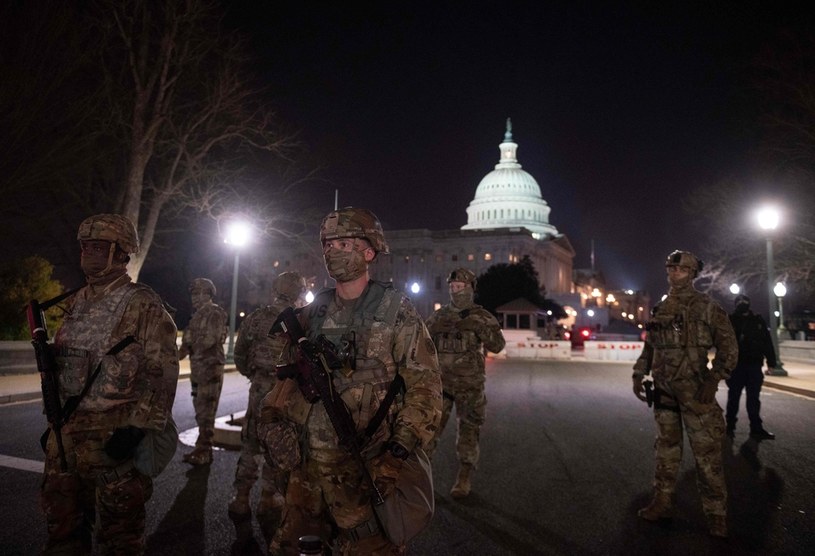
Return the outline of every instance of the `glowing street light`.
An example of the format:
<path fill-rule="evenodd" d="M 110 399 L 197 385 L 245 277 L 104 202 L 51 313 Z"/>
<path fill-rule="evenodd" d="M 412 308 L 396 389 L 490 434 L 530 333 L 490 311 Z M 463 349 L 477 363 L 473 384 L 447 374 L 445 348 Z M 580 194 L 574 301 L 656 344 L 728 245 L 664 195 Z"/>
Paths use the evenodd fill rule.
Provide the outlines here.
<path fill-rule="evenodd" d="M 305 300 L 307 304 L 309 304 L 313 301 L 315 297 L 314 293 L 310 290 L 306 293 L 305 298 Z"/>
<path fill-rule="evenodd" d="M 230 363 L 234 362 L 234 345 L 236 326 L 237 296 L 240 248 L 248 244 L 251 238 L 251 226 L 247 223 L 239 220 L 235 220 L 227 224 L 224 237 L 224 242 L 235 247 L 235 253 L 232 288 L 232 293 L 229 317 L 229 331 L 226 357 L 226 361 Z"/>
<path fill-rule="evenodd" d="M 739 294 L 740 290 L 740 288 L 738 284 L 734 283 L 730 285 L 729 290 L 731 294 L 735 295 Z"/>
<path fill-rule="evenodd" d="M 417 282 L 413 282 L 410 287 L 410 291 L 414 294 L 418 294 L 421 290 L 421 285 Z"/>
<path fill-rule="evenodd" d="M 783 367 L 780 358 L 776 315 L 773 310 L 774 304 L 774 298 L 773 283 L 775 279 L 774 275 L 773 254 L 773 233 L 780 223 L 780 213 L 777 208 L 769 206 L 761 208 L 757 213 L 757 218 L 760 228 L 767 232 L 766 245 L 767 258 L 768 294 L 768 304 L 770 324 L 770 329 L 772 341 L 777 357 L 777 364 L 772 374 L 778 376 L 788 376 L 787 372 Z"/>
<path fill-rule="evenodd" d="M 783 297 L 787 294 L 787 289 L 782 282 L 778 282 L 773 289 L 773 291 L 778 300 L 779 314 L 779 318 L 778 335 L 780 339 L 786 333 L 786 329 L 784 325 L 783 312 Z"/>

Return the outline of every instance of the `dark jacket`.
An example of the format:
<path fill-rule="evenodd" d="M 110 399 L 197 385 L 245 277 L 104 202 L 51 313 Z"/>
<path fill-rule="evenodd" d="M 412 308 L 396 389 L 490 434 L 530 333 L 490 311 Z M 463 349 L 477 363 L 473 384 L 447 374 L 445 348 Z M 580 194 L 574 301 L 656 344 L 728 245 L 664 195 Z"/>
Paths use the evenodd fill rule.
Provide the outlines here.
<path fill-rule="evenodd" d="M 738 358 L 738 366 L 747 365 L 762 365 L 766 357 L 768 368 L 776 367 L 776 356 L 769 330 L 763 318 L 751 311 L 740 314 L 734 313 L 729 316 L 737 338 L 739 351 Z"/>

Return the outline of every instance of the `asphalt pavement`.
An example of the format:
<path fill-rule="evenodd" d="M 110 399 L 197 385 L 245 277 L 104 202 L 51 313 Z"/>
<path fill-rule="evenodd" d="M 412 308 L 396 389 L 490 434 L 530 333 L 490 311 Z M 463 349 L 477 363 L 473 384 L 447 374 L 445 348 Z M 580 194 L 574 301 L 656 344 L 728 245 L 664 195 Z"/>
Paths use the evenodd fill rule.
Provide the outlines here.
<path fill-rule="evenodd" d="M 782 363 L 789 376 L 765 376 L 764 387 L 785 391 L 809 397 L 815 398 L 815 364 L 791 360 L 787 360 Z M 29 373 L 0 375 L 0 405 L 14 402 L 27 401 L 41 397 L 39 373 L 33 372 Z M 187 379 L 190 374 L 190 366 L 189 359 L 180 361 L 180 372 L 179 379 Z M 236 371 L 234 365 L 226 365 L 226 372 Z"/>

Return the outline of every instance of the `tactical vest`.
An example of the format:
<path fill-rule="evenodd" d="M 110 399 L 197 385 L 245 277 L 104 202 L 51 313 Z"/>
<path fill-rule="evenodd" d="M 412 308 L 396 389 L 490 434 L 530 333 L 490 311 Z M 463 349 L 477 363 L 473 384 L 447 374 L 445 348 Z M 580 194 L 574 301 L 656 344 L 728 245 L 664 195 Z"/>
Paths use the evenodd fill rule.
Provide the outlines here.
<path fill-rule="evenodd" d="M 403 295 L 388 285 L 372 281 L 359 299 L 349 317 L 349 322 L 335 322 L 334 318 L 339 312 L 328 314 L 334 299 L 334 289 L 322 291 L 310 306 L 311 310 L 306 312 L 308 338 L 313 341 L 323 334 L 335 347 L 343 363 L 343 368 L 333 372 L 333 385 L 350 411 L 358 432 L 363 431 L 377 410 L 397 372 L 397 364 L 392 355 L 396 320 L 402 303 Z M 318 460 L 331 461 L 337 454 L 336 435 L 322 405 L 318 402 L 310 407 L 310 414 L 304 420 L 307 424 L 307 445 L 312 457 Z M 366 449 L 371 450 L 389 438 L 393 417 L 401 408 L 401 396 L 397 396 L 386 418 Z"/>
<path fill-rule="evenodd" d="M 709 349 L 713 344 L 711 328 L 714 305 L 710 298 L 701 294 L 692 297 L 686 302 L 668 299 L 655 307 L 655 313 L 646 326 L 649 340 L 655 349 Z"/>
<path fill-rule="evenodd" d="M 260 373 L 274 377 L 276 365 L 280 362 L 280 356 L 287 343 L 286 339 L 282 334 L 274 337 L 269 337 L 269 331 L 282 309 L 275 306 L 267 306 L 256 313 L 249 328 L 245 332 L 250 345 L 247 360 L 247 365 L 250 373 Z"/>
<path fill-rule="evenodd" d="M 201 352 L 191 349 L 190 360 L 192 364 L 200 363 L 204 365 L 225 365 L 225 356 L 223 344 L 226 339 L 227 331 L 225 326 L 219 326 L 219 330 L 210 330 L 210 319 L 215 314 L 225 321 L 226 312 L 214 303 L 208 303 L 196 311 L 191 318 L 186 332 L 189 336 L 189 342 L 191 347 L 195 345 L 196 339 L 210 335 L 215 336 L 215 343 Z"/>
<path fill-rule="evenodd" d="M 341 392 L 358 384 L 370 384 L 387 387 L 396 374 L 396 364 L 392 356 L 392 349 L 395 323 L 403 296 L 388 284 L 371 281 L 367 290 L 359 300 L 353 311 L 350 322 L 335 323 L 327 311 L 334 298 L 335 290 L 331 288 L 320 293 L 312 304 L 317 311 L 308 313 L 308 336 L 311 341 L 322 334 L 334 345 L 337 352 L 346 363 L 346 371 L 335 373 L 334 386 Z M 355 369 L 350 369 L 352 359 Z"/>
<path fill-rule="evenodd" d="M 97 299 L 78 299 L 65 316 L 62 327 L 57 332 L 54 342 L 59 370 L 60 393 L 63 404 L 68 397 L 80 394 L 87 380 L 108 351 L 123 338 L 113 336 L 113 331 L 117 328 L 132 297 L 139 291 L 152 291 L 146 286 L 136 283 L 128 283 Z M 138 365 L 121 365 L 119 362 L 129 350 L 143 349 L 136 343 L 119 355 L 110 357 L 80 405 L 80 409 L 104 412 L 126 402 L 133 401 Z"/>

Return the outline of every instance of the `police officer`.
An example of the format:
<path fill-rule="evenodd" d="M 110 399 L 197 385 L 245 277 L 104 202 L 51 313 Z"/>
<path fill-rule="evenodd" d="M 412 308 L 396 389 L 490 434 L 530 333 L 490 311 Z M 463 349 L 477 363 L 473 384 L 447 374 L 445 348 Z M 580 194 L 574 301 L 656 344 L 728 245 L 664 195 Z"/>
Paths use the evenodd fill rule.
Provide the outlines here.
<path fill-rule="evenodd" d="M 184 455 L 182 461 L 195 465 L 206 465 L 212 462 L 212 441 L 214 434 L 214 422 L 223 382 L 225 355 L 223 345 L 227 332 L 227 312 L 212 301 L 217 292 L 214 283 L 206 278 L 196 278 L 189 284 L 189 291 L 194 312 L 182 337 L 182 344 L 179 353 L 179 359 L 190 356 L 191 376 L 191 393 L 198 429 L 198 436 L 194 450 Z"/>
<path fill-rule="evenodd" d="M 638 515 L 647 521 L 656 521 L 671 516 L 676 482 L 681 460 L 683 443 L 683 427 L 689 439 L 696 463 L 697 481 L 710 534 L 715 537 L 727 537 L 726 511 L 727 499 L 722 463 L 722 441 L 725 429 L 722 411 L 715 398 L 719 381 L 728 377 L 737 360 L 737 343 L 727 313 L 708 296 L 694 289 L 692 282 L 702 268 L 702 262 L 687 251 L 673 251 L 665 262 L 670 289 L 666 298 L 654 307 L 647 329 L 644 349 L 634 367 L 633 391 L 638 398 L 645 402 L 643 376 L 650 371 L 654 381 L 654 413 L 656 425 L 654 494 L 651 503 L 638 511 Z M 716 347 L 712 368 L 708 368 L 708 351 Z"/>
<path fill-rule="evenodd" d="M 56 435 L 51 431 L 47 439 L 45 469 L 41 490 L 41 504 L 46 516 L 48 539 L 43 553 L 91 554 L 93 530 L 100 553 L 108 554 L 138 554 L 144 551 L 145 503 L 152 495 L 152 479 L 135 468 L 133 460 L 134 451 L 147 431 L 162 431 L 171 415 L 178 378 L 178 367 L 175 326 L 158 295 L 145 285 L 132 282 L 125 269 L 130 255 L 138 252 L 139 242 L 135 227 L 129 219 L 117 214 L 99 214 L 82 221 L 77 236 L 81 249 L 80 263 L 88 284 L 67 300 L 63 324 L 55 335 L 54 349 L 59 370 L 59 393 L 63 405 L 68 397 L 81 396 L 81 401 L 60 432 L 68 468 L 62 471 Z"/>
<path fill-rule="evenodd" d="M 421 319 L 407 297 L 388 284 L 369 280 L 369 266 L 379 254 L 389 253 L 381 225 L 371 210 L 350 207 L 330 212 L 322 221 L 320 234 L 327 271 L 336 282 L 336 288 L 321 292 L 300 316 L 309 340 L 324 335 L 340 356 L 343 368 L 333 374 L 332 386 L 350 410 L 358 431 L 364 431 L 374 417 L 398 374 L 403 382 L 386 414 L 361 452 L 380 492 L 388 498 L 407 459 L 431 441 L 441 416 L 441 384 L 435 348 Z M 370 497 L 357 462 L 339 442 L 322 403 L 309 404 L 293 379 L 280 380 L 263 401 L 259 434 L 266 445 L 266 456 L 290 471 L 283 521 L 271 542 L 270 554 L 295 554 L 298 537 L 315 533 L 325 538 L 333 537 L 337 554 L 402 554 L 406 546 L 393 544 L 374 518 Z"/>
<path fill-rule="evenodd" d="M 283 272 L 275 279 L 272 289 L 273 303 L 251 313 L 241 324 L 234 352 L 234 357 L 237 370 L 251 380 L 248 404 L 241 433 L 242 449 L 237 465 L 234 484 L 236 493 L 229 505 L 229 513 L 238 516 L 250 513 L 249 496 L 252 487 L 257 479 L 259 464 L 262 469 L 262 487 L 258 514 L 263 514 L 275 508 L 280 509 L 284 504 L 285 476 L 279 469 L 263 464 L 263 458 L 258 441 L 256 428 L 260 402 L 276 383 L 276 366 L 289 363 L 286 338 L 280 334 L 270 337 L 269 332 L 281 311 L 289 307 L 304 305 L 303 296 L 306 291 L 306 280 L 297 272 Z"/>
<path fill-rule="evenodd" d="M 761 402 L 759 398 L 764 378 L 761 368 L 766 358 L 769 373 L 777 365 L 775 352 L 769 330 L 763 318 L 750 310 L 750 298 L 742 294 L 735 297 L 735 311 L 729 316 L 738 342 L 738 363 L 728 379 L 728 399 L 726 409 L 727 436 L 734 439 L 740 399 L 742 390 L 746 390 L 746 407 L 750 423 L 750 436 L 757 440 L 773 440 L 776 435 L 764 429 L 760 413 Z"/>
<path fill-rule="evenodd" d="M 499 324 L 495 317 L 473 301 L 476 282 L 476 275 L 468 269 L 459 268 L 452 271 L 448 278 L 451 303 L 440 308 L 427 321 L 427 326 L 437 348 L 443 384 L 443 410 L 441 424 L 427 451 L 430 455 L 434 451 L 452 410 L 455 405 L 457 420 L 457 441 L 456 446 L 459 463 L 458 476 L 450 493 L 455 498 L 464 498 L 470 493 L 472 478 L 479 459 L 479 433 L 485 419 L 486 407 L 485 384 L 485 349 L 495 353 L 500 352 L 506 344 Z"/>

